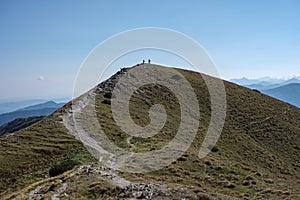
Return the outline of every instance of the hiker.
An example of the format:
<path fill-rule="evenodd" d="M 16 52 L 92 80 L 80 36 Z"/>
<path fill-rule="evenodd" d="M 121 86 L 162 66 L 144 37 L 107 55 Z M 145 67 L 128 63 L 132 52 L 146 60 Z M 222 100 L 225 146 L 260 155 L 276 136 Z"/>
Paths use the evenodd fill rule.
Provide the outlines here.
<path fill-rule="evenodd" d="M 143 60 L 143 65 L 145 62 L 145 60 Z"/>
<path fill-rule="evenodd" d="M 148 61 L 149 65 L 151 62 L 151 60 L 149 58 Z"/>

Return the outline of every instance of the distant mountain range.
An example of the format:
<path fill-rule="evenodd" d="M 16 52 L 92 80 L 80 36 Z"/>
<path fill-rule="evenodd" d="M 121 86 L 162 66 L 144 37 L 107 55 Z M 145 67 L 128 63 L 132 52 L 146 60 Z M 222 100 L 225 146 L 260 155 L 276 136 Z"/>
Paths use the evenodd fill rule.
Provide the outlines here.
<path fill-rule="evenodd" d="M 266 77 L 258 79 L 248 79 L 244 77 L 240 79 L 231 79 L 230 81 L 248 88 L 258 90 L 265 94 L 299 107 L 300 107 L 300 77 L 296 77 L 289 79 L 276 79 L 268 77 Z"/>
<path fill-rule="evenodd" d="M 33 117 L 23 118 L 19 118 L 7 123 L 0 126 L 0 136 L 5 134 L 6 133 L 12 133 L 27 127 L 39 121 L 45 117 L 42 116 L 38 116 L 40 117 Z"/>
<path fill-rule="evenodd" d="M 64 105 L 66 103 L 57 103 L 53 101 L 49 101 L 42 103 L 31 106 L 26 107 L 12 112 L 1 114 L 0 115 L 0 126 L 4 124 L 14 120 L 18 118 L 24 118 L 36 116 L 46 116 L 50 114 L 56 110 Z"/>
<path fill-rule="evenodd" d="M 0 114 L 5 113 L 12 112 L 25 107 L 32 105 L 39 104 L 45 102 L 45 100 L 41 99 L 32 99 L 28 100 L 4 100 L 0 101 Z"/>
<path fill-rule="evenodd" d="M 34 105 L 43 103 L 48 101 L 61 102 L 66 102 L 70 100 L 70 98 L 66 98 L 68 97 L 64 98 L 54 98 L 46 99 L 42 98 L 34 99 L 27 99 L 23 100 L 19 99 L 0 99 L 0 114 L 11 112 L 15 111 L 22 108 Z"/>
<path fill-rule="evenodd" d="M 264 90 L 262 91 L 263 93 L 273 97 L 291 104 L 296 106 L 300 108 L 300 83 L 292 83 L 285 85 L 275 88 L 267 90 Z"/>
<path fill-rule="evenodd" d="M 267 77 L 260 78 L 254 79 L 250 79 L 243 77 L 244 78 L 236 79 L 230 79 L 231 82 L 253 89 L 262 90 L 266 90 L 271 89 L 285 85 L 292 83 L 300 83 L 300 77 L 294 77 L 290 79 L 283 79 Z"/>

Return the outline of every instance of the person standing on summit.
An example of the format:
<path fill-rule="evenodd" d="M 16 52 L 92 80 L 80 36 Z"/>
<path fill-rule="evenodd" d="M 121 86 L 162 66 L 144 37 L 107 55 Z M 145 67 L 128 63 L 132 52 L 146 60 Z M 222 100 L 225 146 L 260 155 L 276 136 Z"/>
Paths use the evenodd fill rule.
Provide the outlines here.
<path fill-rule="evenodd" d="M 149 58 L 148 61 L 149 65 L 151 62 L 151 60 Z"/>

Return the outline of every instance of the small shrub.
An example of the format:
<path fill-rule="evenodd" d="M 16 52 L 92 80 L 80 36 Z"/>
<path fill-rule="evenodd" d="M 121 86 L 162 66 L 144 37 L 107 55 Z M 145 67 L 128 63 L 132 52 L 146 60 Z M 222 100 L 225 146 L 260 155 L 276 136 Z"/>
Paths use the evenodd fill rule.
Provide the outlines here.
<path fill-rule="evenodd" d="M 105 99 L 101 102 L 108 105 L 111 105 L 111 100 L 109 99 Z"/>
<path fill-rule="evenodd" d="M 207 160 L 208 161 L 206 161 L 203 163 L 209 166 L 213 165 L 212 164 L 211 162 Z"/>
<path fill-rule="evenodd" d="M 112 97 L 112 93 L 110 92 L 106 92 L 104 95 L 104 97 L 110 99 Z"/>
<path fill-rule="evenodd" d="M 54 164 L 51 168 L 50 167 L 49 174 L 51 177 L 59 175 L 69 170 L 70 170 L 78 164 L 78 163 L 70 159 L 66 159 L 68 160 L 64 160 L 56 164 Z"/>
<path fill-rule="evenodd" d="M 208 149 L 211 150 L 213 152 L 218 152 L 219 150 L 216 146 L 210 145 L 209 144 Z"/>
<path fill-rule="evenodd" d="M 255 89 L 252 90 L 258 93 L 261 93 L 259 90 Z"/>
<path fill-rule="evenodd" d="M 176 80 L 180 80 L 181 78 L 181 76 L 177 74 L 175 76 L 174 74 L 171 78 Z"/>
<path fill-rule="evenodd" d="M 185 157 L 180 157 L 176 160 L 179 161 L 187 161 L 187 158 Z"/>

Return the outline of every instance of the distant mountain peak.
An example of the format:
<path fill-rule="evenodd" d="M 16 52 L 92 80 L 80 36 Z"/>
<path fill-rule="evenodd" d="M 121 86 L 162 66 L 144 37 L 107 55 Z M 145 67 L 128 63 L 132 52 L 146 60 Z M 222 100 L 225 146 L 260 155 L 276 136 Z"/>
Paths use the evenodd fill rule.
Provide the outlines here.
<path fill-rule="evenodd" d="M 66 103 L 57 103 L 53 101 L 46 101 L 46 102 L 26 107 L 12 112 L 1 114 L 0 115 L 0 126 L 4 124 L 5 123 L 9 122 L 18 118 L 24 118 L 36 116 L 46 116 L 52 113 L 56 110 L 63 106 Z"/>

